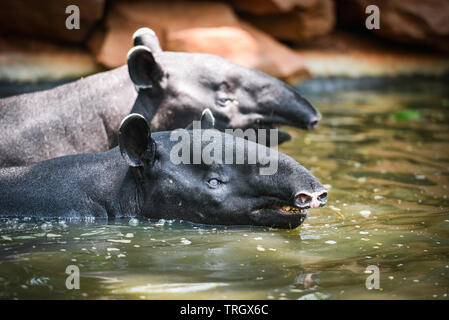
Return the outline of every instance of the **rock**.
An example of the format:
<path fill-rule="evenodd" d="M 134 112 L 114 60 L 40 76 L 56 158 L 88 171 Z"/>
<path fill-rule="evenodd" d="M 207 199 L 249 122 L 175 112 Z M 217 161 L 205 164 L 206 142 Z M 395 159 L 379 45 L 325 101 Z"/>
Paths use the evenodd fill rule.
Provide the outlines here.
<path fill-rule="evenodd" d="M 330 33 L 333 29 L 336 22 L 335 13 L 335 8 L 333 0 L 264 0 L 260 2 L 254 3 L 255 0 L 245 0 L 241 1 L 235 0 L 232 3 L 238 11 L 242 12 L 242 18 L 264 31 L 278 39 L 286 41 L 300 42 L 306 40 Z"/>
<path fill-rule="evenodd" d="M 338 10 L 338 18 L 343 25 L 361 30 L 366 30 L 365 21 L 368 15 L 364 12 L 367 6 L 373 4 L 378 6 L 380 11 L 380 29 L 370 31 L 379 36 L 400 43 L 430 46 L 448 52 L 449 50 L 449 1 L 445 0 L 430 0 L 426 1 L 416 0 L 403 1 L 399 0 L 349 0 L 337 2 Z"/>
<path fill-rule="evenodd" d="M 220 3 L 175 1 L 170 3 L 163 1 L 139 2 L 119 1 L 112 2 L 112 4 L 106 17 L 105 27 L 105 31 L 97 31 L 89 42 L 89 46 L 97 56 L 98 61 L 108 67 L 116 67 L 126 63 L 126 55 L 132 44 L 132 35 L 139 27 L 148 27 L 154 30 L 158 36 L 162 47 L 165 48 L 166 39 L 167 33 L 188 28 L 202 28 L 222 26 L 238 26 L 238 20 L 229 6 Z"/>
<path fill-rule="evenodd" d="M 44 1 L 26 0 L 2 0 L 0 3 L 0 29 L 3 34 L 26 36 L 56 40 L 79 44 L 85 41 L 95 25 L 102 17 L 106 0 L 48 0 Z M 80 29 L 72 29 L 70 30 L 66 28 L 66 20 L 69 15 L 65 12 L 68 5 L 77 5 L 80 10 Z"/>
<path fill-rule="evenodd" d="M 308 77 L 308 73 L 305 69 L 300 56 L 285 46 L 279 43 L 264 33 L 247 24 L 242 23 L 240 27 L 195 28 L 187 29 L 168 33 L 167 49 L 171 51 L 179 51 L 205 53 L 209 53 L 221 56 L 236 63 L 263 71 L 275 77 L 286 79 Z"/>
<path fill-rule="evenodd" d="M 249 13 L 255 15 L 263 15 L 283 13 L 288 12 L 294 9 L 295 5 L 301 2 L 306 2 L 308 1 L 288 0 L 231 0 L 231 3 L 234 8 L 239 11 Z"/>
<path fill-rule="evenodd" d="M 239 27 L 232 27 L 222 26 L 224 27 L 206 28 L 189 28 L 177 31 L 170 32 L 166 44 L 166 50 L 173 51 L 182 51 L 196 53 L 208 53 L 222 56 L 234 62 L 244 65 L 250 65 L 255 66 L 259 64 L 259 49 L 257 40 L 248 32 Z M 233 44 L 231 47 L 229 43 Z"/>
<path fill-rule="evenodd" d="M 218 55 L 245 66 L 255 68 L 277 77 L 284 78 L 298 77 L 302 78 L 308 75 L 298 54 L 284 45 L 279 43 L 270 36 L 245 23 L 241 23 L 235 15 L 231 7 L 223 3 L 203 2 L 187 2 L 179 1 L 167 3 L 162 1 L 146 2 L 132 2 L 118 1 L 113 3 L 106 19 L 106 28 L 104 36 L 100 30 L 91 38 L 89 46 L 93 51 L 100 63 L 110 68 L 126 64 L 126 55 L 132 44 L 132 35 L 139 27 L 149 27 L 155 31 L 164 50 L 206 53 Z"/>

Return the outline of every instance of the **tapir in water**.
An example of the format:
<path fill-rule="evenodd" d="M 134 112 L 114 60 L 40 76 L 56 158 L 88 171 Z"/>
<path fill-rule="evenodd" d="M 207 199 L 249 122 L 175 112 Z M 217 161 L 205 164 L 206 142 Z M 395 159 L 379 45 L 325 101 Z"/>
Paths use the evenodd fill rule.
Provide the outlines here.
<path fill-rule="evenodd" d="M 315 107 L 285 83 L 261 72 L 238 65 L 214 55 L 162 51 L 157 38 L 152 30 L 143 27 L 134 34 L 135 47 L 129 52 L 127 65 L 48 90 L 0 99 L 0 167 L 24 165 L 64 155 L 105 151 L 117 145 L 117 133 L 121 120 L 131 112 L 144 115 L 154 132 L 186 127 L 193 120 L 198 119 L 205 108 L 210 108 L 216 118 L 216 126 L 219 130 L 239 128 L 243 129 L 260 127 L 268 128 L 281 124 L 307 129 L 314 128 L 321 117 Z M 279 144 L 291 138 L 286 132 L 279 130 Z"/>
<path fill-rule="evenodd" d="M 227 225 L 251 225 L 284 228 L 297 228 L 306 217 L 308 209 L 324 205 L 327 199 L 327 192 L 318 180 L 298 162 L 288 156 L 260 144 L 213 129 L 213 116 L 207 109 L 201 119 L 201 129 L 187 130 L 187 144 L 192 152 L 195 141 L 195 131 L 213 130 L 218 138 L 232 142 L 222 144 L 221 155 L 243 153 L 246 159 L 255 146 L 259 147 L 257 160 L 252 165 L 249 160 L 239 164 L 226 164 L 226 160 L 207 162 L 202 160 L 198 163 L 177 163 L 173 160 L 174 148 L 181 142 L 173 138 L 171 131 L 151 133 L 148 123 L 143 116 L 136 114 L 127 115 L 119 129 L 119 146 L 106 152 L 65 156 L 22 167 L 0 168 L 0 215 L 20 217 L 28 216 L 78 218 L 88 217 L 107 218 L 133 217 L 175 219 L 204 224 Z M 260 169 L 267 163 L 261 154 L 277 161 L 277 171 L 271 175 L 260 175 Z M 199 138 L 202 148 L 208 146 L 207 139 Z"/>

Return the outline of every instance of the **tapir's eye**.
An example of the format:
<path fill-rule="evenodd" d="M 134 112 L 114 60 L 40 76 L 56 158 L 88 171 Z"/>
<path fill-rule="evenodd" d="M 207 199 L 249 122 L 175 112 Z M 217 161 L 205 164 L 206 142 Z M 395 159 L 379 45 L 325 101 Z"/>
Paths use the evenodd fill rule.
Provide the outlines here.
<path fill-rule="evenodd" d="M 217 188 L 221 183 L 218 179 L 213 178 L 209 180 L 208 181 L 209 186 L 213 188 Z"/>
<path fill-rule="evenodd" d="M 228 105 L 231 101 L 232 103 L 232 100 L 228 98 L 226 98 L 222 97 L 224 98 L 220 98 L 218 99 L 218 103 L 220 106 L 224 106 L 223 107 Z"/>

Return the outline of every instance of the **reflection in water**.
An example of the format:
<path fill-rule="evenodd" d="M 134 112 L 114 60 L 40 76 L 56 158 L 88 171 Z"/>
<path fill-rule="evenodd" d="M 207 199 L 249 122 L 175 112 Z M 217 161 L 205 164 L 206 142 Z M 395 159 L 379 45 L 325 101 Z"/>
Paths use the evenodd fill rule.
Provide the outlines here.
<path fill-rule="evenodd" d="M 111 222 L 97 221 L 84 222 L 4 219 L 0 221 L 0 298 L 44 298 L 227 299 L 447 299 L 449 291 L 449 203 L 447 198 L 449 181 L 449 94 L 442 84 L 425 85 L 424 90 L 352 91 L 312 94 L 311 98 L 323 114 L 323 119 L 317 130 L 308 132 L 290 129 L 293 139 L 279 149 L 297 159 L 313 172 L 329 190 L 329 201 L 326 207 L 313 211 L 303 226 L 294 230 L 275 230 L 261 228 L 202 226 L 170 221 L 115 221 Z M 73 264 L 81 269 L 80 291 L 65 289 L 66 267 Z M 380 268 L 380 290 L 367 290 L 365 268 L 374 264 Z"/>

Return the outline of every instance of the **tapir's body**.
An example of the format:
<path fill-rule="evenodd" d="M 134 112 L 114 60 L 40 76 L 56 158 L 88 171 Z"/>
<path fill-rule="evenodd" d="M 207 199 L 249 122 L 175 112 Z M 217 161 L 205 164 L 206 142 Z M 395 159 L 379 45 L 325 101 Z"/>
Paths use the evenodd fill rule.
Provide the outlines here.
<path fill-rule="evenodd" d="M 127 65 L 113 70 L 97 74 L 53 89 L 6 98 L 0 100 L 0 128 L 2 132 L 0 139 L 0 166 L 14 166 L 28 164 L 65 155 L 106 151 L 117 144 L 116 139 L 118 128 L 121 120 L 130 113 L 137 96 L 137 92 L 128 76 Z"/>
<path fill-rule="evenodd" d="M 281 81 L 258 71 L 234 64 L 220 57 L 211 55 L 175 52 L 162 52 L 154 35 L 148 28 L 134 37 L 135 44 L 147 44 L 134 47 L 129 53 L 127 65 L 48 90 L 0 99 L 0 167 L 24 165 L 64 155 L 105 151 L 117 145 L 116 135 L 121 119 L 131 112 L 142 114 L 151 125 L 153 131 L 171 130 L 184 127 L 199 116 L 205 108 L 210 108 L 217 119 L 217 129 L 254 128 L 284 124 L 307 129 L 314 128 L 321 117 L 318 111 L 294 90 Z M 289 139 L 288 134 L 280 130 L 279 144 Z"/>
<path fill-rule="evenodd" d="M 95 153 L 61 157 L 34 164 L 30 166 L 4 168 L 0 169 L 0 215 L 23 217 L 23 216 L 77 218 L 86 217 L 109 218 L 138 215 L 135 191 L 136 187 L 127 163 L 123 160 L 117 147 L 109 151 L 101 153 Z"/>
<path fill-rule="evenodd" d="M 327 193 L 315 177 L 292 158 L 272 150 L 277 155 L 278 171 L 270 177 L 258 174 L 262 163 L 248 164 L 222 164 L 216 163 L 174 164 L 171 152 L 176 143 L 171 140 L 170 132 L 159 132 L 151 134 L 147 123 L 142 116 L 133 114 L 126 118 L 119 131 L 119 146 L 107 152 L 68 156 L 52 159 L 27 166 L 0 169 L 0 215 L 22 217 L 26 216 L 79 218 L 86 217 L 113 218 L 128 216 L 135 217 L 176 219 L 208 224 L 255 225 L 290 228 L 300 225 L 306 216 L 306 209 L 324 205 Z M 231 137 L 232 145 L 223 146 L 223 151 L 246 150 L 245 157 L 249 155 L 247 147 L 256 143 L 213 130 L 221 137 Z M 267 154 L 268 148 L 261 146 L 263 155 Z M 188 139 L 196 139 L 191 130 Z M 238 141 L 244 143 L 238 147 Z"/>

